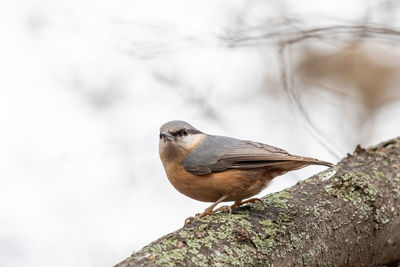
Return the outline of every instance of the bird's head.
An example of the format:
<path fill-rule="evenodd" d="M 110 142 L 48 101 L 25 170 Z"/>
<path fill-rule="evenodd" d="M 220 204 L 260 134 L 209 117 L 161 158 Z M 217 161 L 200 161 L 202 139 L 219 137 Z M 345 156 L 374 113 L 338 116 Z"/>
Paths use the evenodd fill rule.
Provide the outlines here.
<path fill-rule="evenodd" d="M 162 125 L 160 129 L 159 142 L 159 152 L 161 157 L 166 156 L 170 157 L 171 156 L 179 157 L 181 153 L 186 155 L 186 154 L 194 149 L 201 141 L 204 137 L 206 135 L 188 123 L 183 121 L 175 120 L 166 123 Z"/>

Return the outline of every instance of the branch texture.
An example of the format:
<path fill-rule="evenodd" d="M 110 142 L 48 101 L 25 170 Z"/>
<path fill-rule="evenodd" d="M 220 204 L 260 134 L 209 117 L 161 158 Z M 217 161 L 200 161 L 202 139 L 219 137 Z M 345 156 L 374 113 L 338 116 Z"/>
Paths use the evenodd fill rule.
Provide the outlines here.
<path fill-rule="evenodd" d="M 203 218 L 161 238 L 145 247 L 117 265 L 117 267 L 174 265 L 191 266 L 223 266 L 227 265 L 296 266 L 310 265 L 337 266 L 373 266 L 389 264 L 400 260 L 400 137 L 367 149 L 359 147 L 335 166 L 287 189 L 264 197 L 265 209 L 258 205 L 247 205 L 234 210 L 231 215 L 224 212 Z"/>

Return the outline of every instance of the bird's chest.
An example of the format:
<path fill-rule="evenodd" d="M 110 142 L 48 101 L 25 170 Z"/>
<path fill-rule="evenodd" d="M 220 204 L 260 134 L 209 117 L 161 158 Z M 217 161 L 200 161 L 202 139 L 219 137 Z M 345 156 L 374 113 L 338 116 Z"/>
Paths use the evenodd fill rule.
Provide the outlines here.
<path fill-rule="evenodd" d="M 214 202 L 224 195 L 227 196 L 226 201 L 239 200 L 249 197 L 257 193 L 266 186 L 266 181 L 261 181 L 255 177 L 250 178 L 245 175 L 243 171 L 237 170 L 228 170 L 228 171 L 199 176 L 188 172 L 183 168 L 181 164 L 173 162 L 168 162 L 167 164 L 163 162 L 166 173 L 168 178 L 171 183 L 178 191 L 187 196 L 200 201 L 209 202 Z"/>
<path fill-rule="evenodd" d="M 170 182 L 174 187 L 177 190 L 181 193 L 189 197 L 200 201 L 209 202 L 213 202 L 219 199 L 223 194 L 223 187 L 215 183 L 216 182 L 211 175 L 207 175 L 199 176 L 186 171 L 177 158 L 173 160 L 169 160 L 165 158 L 161 157 L 161 158 L 165 171 Z"/>
<path fill-rule="evenodd" d="M 207 180 L 207 177 L 198 176 L 190 173 L 185 170 L 179 163 L 171 162 L 165 165 L 163 161 L 165 171 L 170 182 L 178 191 L 185 195 L 198 200 L 203 201 L 213 201 L 215 196 L 210 197 L 210 192 L 208 193 L 206 192 L 206 188 L 204 188 L 204 180 Z"/>

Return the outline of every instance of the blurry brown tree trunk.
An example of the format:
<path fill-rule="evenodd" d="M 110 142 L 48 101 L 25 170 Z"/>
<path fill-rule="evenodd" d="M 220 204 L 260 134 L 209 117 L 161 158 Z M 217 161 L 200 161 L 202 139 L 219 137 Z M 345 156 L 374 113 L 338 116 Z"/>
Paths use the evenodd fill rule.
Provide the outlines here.
<path fill-rule="evenodd" d="M 373 266 L 389 264 L 400 260 L 400 137 L 368 149 L 357 148 L 353 155 L 349 155 L 335 166 L 325 171 L 299 183 L 292 187 L 280 192 L 264 196 L 265 208 L 255 205 L 245 206 L 234 210 L 232 214 L 222 213 L 204 218 L 165 236 L 153 242 L 117 265 L 118 267 L 137 266 L 179 265 L 186 266 L 220 266 L 231 265 L 248 266 L 252 265 L 267 266 L 291 266 L 295 265 L 326 266 Z M 161 223 L 168 218 L 159 218 Z"/>

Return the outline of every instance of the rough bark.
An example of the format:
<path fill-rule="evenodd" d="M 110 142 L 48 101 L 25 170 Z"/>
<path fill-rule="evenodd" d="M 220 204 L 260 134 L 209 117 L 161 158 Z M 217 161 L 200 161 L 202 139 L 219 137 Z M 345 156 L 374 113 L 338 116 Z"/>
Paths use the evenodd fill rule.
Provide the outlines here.
<path fill-rule="evenodd" d="M 117 265 L 118 267 L 139 266 L 179 265 L 190 266 L 219 266 L 232 265 L 247 266 L 251 265 L 268 266 L 373 266 L 389 264 L 400 260 L 400 137 L 367 149 L 359 147 L 336 165 L 285 190 L 264 196 L 265 208 L 258 205 L 247 205 L 234 210 L 230 216 L 225 212 L 203 218 L 157 240 L 132 255 Z"/>

